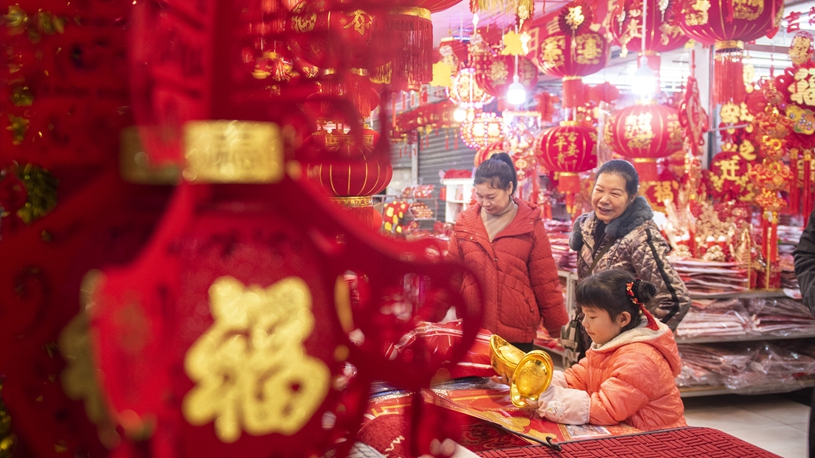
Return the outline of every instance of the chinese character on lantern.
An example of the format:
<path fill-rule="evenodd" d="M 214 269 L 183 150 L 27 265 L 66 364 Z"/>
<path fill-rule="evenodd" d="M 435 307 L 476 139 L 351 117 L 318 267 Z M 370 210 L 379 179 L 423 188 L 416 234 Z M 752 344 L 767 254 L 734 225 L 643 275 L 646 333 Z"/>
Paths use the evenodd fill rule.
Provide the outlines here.
<path fill-rule="evenodd" d="M 797 103 L 811 106 L 815 106 L 815 79 L 812 78 L 815 76 L 815 69 L 800 68 L 795 74 L 794 77 L 795 82 L 787 88 L 791 94 L 790 98 Z"/>
<path fill-rule="evenodd" d="M 800 30 L 800 26 L 799 21 L 802 15 L 802 12 L 790 12 L 784 19 L 787 23 L 787 29 L 786 29 L 788 33 L 793 32 Z"/>
<path fill-rule="evenodd" d="M 630 148 L 648 148 L 654 136 L 651 126 L 652 115 L 649 112 L 636 115 L 631 115 L 626 117 L 625 126 L 625 138 L 628 139 L 628 144 Z"/>
<path fill-rule="evenodd" d="M 577 56 L 575 61 L 579 64 L 592 65 L 599 63 L 603 51 L 602 46 L 598 45 L 596 36 L 587 34 L 588 35 L 580 35 L 575 38 Z"/>

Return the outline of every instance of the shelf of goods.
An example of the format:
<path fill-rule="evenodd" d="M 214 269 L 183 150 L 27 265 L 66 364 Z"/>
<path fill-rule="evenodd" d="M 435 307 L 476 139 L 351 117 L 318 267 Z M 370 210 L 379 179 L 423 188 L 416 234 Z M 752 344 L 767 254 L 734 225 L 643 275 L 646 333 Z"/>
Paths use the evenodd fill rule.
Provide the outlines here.
<path fill-rule="evenodd" d="M 786 296 L 782 290 L 753 290 L 728 294 L 708 294 L 703 297 L 692 295 L 693 307 L 677 328 L 676 339 L 683 362 L 682 372 L 676 380 L 683 397 L 692 397 L 725 394 L 758 394 L 787 392 L 815 385 L 815 320 L 808 309 L 799 301 Z"/>
<path fill-rule="evenodd" d="M 454 224 L 458 213 L 466 209 L 472 200 L 473 192 L 473 178 L 450 178 L 441 180 L 442 183 L 445 187 L 445 222 Z"/>

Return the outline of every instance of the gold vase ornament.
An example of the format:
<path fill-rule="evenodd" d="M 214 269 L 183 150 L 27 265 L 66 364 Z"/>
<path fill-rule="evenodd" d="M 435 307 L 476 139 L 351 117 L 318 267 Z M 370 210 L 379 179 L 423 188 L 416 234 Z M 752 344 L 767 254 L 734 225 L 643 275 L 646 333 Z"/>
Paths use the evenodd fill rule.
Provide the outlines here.
<path fill-rule="evenodd" d="M 529 401 L 535 401 L 550 385 L 553 375 L 554 367 L 550 356 L 542 350 L 535 350 L 525 353 L 498 335 L 492 335 L 490 341 L 490 358 L 491 364 L 497 374 L 504 377 L 509 382 L 511 401 L 517 407 L 522 408 L 527 406 Z"/>

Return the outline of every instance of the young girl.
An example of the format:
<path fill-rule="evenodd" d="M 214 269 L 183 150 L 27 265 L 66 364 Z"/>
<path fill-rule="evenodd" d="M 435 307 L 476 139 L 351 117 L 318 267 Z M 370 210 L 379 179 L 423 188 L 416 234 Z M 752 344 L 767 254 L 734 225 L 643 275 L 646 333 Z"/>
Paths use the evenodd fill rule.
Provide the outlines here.
<path fill-rule="evenodd" d="M 576 300 L 585 315 L 582 322 L 593 343 L 584 358 L 564 372 L 555 371 L 551 387 L 541 395 L 536 405 L 539 416 L 559 423 L 578 424 L 612 425 L 624 422 L 641 430 L 667 429 L 687 425 L 683 415 L 684 407 L 674 380 L 681 370 L 681 361 L 672 332 L 666 325 L 654 319 L 644 306 L 656 295 L 655 285 L 636 278 L 632 273 L 622 270 L 609 270 L 588 277 L 577 285 Z"/>

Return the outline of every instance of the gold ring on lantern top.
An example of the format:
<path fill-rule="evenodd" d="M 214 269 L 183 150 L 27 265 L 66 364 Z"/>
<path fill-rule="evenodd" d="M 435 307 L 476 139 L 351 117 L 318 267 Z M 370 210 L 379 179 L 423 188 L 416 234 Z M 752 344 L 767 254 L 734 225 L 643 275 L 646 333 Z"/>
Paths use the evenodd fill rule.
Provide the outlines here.
<path fill-rule="evenodd" d="M 503 376 L 508 382 L 510 386 L 510 397 L 513 404 L 517 407 L 526 407 L 529 401 L 535 401 L 551 384 L 554 369 L 552 359 L 545 351 L 535 350 L 525 353 L 497 335 L 492 335 L 490 341 L 490 362 L 497 374 Z"/>
<path fill-rule="evenodd" d="M 286 175 L 283 141 L 280 129 L 277 124 L 265 122 L 224 120 L 189 121 L 183 127 L 183 137 L 186 163 L 182 175 L 186 181 L 212 183 L 276 183 Z"/>
<path fill-rule="evenodd" d="M 389 10 L 389 14 L 394 15 L 416 16 L 417 17 L 428 20 L 431 20 L 431 14 L 430 10 L 424 8 L 418 7 L 397 7 Z"/>

